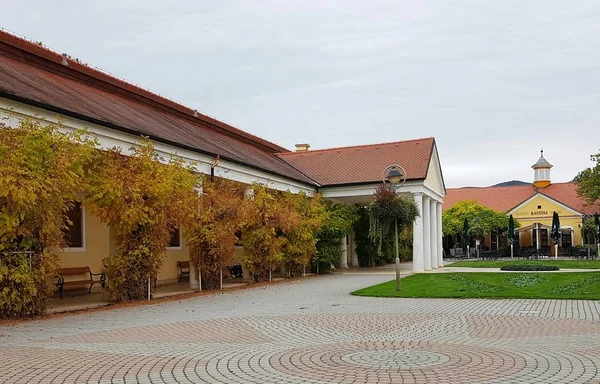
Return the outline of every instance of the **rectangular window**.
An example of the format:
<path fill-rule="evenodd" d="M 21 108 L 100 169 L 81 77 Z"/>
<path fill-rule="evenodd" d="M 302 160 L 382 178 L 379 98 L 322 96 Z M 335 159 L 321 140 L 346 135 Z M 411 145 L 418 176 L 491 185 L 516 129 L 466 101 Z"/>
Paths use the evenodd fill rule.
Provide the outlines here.
<path fill-rule="evenodd" d="M 73 204 L 67 213 L 67 216 L 70 223 L 67 223 L 67 229 L 64 230 L 65 239 L 69 248 L 84 248 L 84 237 L 83 208 L 81 202 L 74 202 Z"/>
<path fill-rule="evenodd" d="M 548 229 L 541 229 L 540 235 L 541 239 L 541 246 L 544 247 L 548 247 L 549 244 L 548 239 Z"/>
<path fill-rule="evenodd" d="M 570 233 L 563 232 L 562 235 L 562 246 L 563 248 L 567 248 L 572 246 L 571 239 L 571 233 L 569 232 Z"/>
<path fill-rule="evenodd" d="M 171 233 L 171 238 L 169 244 L 169 248 L 180 248 L 181 246 L 181 232 L 180 228 L 175 228 Z"/>
<path fill-rule="evenodd" d="M 242 232 L 241 230 L 237 230 L 235 233 L 236 238 L 235 245 L 236 246 L 243 246 L 242 239 Z"/>
<path fill-rule="evenodd" d="M 549 243 L 548 242 L 548 229 L 542 228 L 541 227 L 540 234 L 540 240 L 541 247 L 548 247 Z M 537 248 L 537 229 L 533 229 L 532 231 L 533 241 L 533 246 Z"/>

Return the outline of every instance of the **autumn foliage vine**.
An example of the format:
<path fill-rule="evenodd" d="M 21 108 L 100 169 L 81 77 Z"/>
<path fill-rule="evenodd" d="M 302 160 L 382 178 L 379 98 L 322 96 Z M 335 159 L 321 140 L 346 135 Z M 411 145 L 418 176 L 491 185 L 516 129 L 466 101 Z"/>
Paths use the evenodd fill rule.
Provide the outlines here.
<path fill-rule="evenodd" d="M 216 179 L 212 182 L 208 181 L 203 182 L 202 194 L 194 202 L 193 208 L 184 228 L 184 234 L 189 251 L 190 259 L 194 267 L 198 269 L 201 275 L 202 289 L 216 289 L 220 287 L 222 269 L 237 262 L 236 255 L 236 249 L 237 235 L 248 220 L 249 208 L 249 201 L 244 198 L 245 185 L 224 179 Z"/>
<path fill-rule="evenodd" d="M 40 314 L 45 310 L 48 298 L 54 290 L 54 271 L 57 266 L 57 255 L 60 248 L 65 245 L 63 231 L 68 223 L 67 212 L 70 206 L 85 189 L 86 167 L 93 159 L 96 153 L 94 149 L 95 142 L 87 138 L 85 130 L 68 133 L 60 133 L 60 125 L 44 124 L 31 120 L 22 120 L 17 127 L 10 127 L 0 124 L 0 207 L 0 317 L 14 317 Z"/>
<path fill-rule="evenodd" d="M 196 196 L 194 188 L 198 183 L 198 177 L 179 159 L 172 157 L 168 160 L 160 157 L 149 140 L 144 140 L 137 146 L 130 149 L 130 153 L 126 156 L 118 149 L 102 152 L 92 169 L 87 197 L 92 213 L 110 226 L 115 247 L 105 261 L 109 278 L 109 294 L 113 300 L 133 300 L 145 297 L 147 280 L 156 278 L 163 261 L 172 231 L 183 223 Z"/>

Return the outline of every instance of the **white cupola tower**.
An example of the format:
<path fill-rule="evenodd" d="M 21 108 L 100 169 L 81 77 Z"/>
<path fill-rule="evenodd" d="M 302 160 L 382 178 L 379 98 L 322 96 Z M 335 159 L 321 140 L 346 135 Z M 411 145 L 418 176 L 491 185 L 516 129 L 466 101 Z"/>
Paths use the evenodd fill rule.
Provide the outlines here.
<path fill-rule="evenodd" d="M 533 181 L 534 186 L 540 188 L 544 188 L 550 185 L 551 183 L 550 175 L 550 171 L 553 166 L 544 158 L 543 154 L 543 150 L 541 150 L 541 155 L 537 162 L 531 167 L 534 169 L 534 183 Z"/>

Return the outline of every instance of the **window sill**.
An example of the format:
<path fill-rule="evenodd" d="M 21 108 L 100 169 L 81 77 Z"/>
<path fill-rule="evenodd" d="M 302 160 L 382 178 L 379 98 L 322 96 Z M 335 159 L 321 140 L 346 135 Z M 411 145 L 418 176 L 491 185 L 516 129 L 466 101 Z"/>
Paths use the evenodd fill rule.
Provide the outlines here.
<path fill-rule="evenodd" d="M 69 247 L 67 248 L 63 248 L 63 252 L 85 252 L 86 250 L 86 248 L 84 247 Z"/>

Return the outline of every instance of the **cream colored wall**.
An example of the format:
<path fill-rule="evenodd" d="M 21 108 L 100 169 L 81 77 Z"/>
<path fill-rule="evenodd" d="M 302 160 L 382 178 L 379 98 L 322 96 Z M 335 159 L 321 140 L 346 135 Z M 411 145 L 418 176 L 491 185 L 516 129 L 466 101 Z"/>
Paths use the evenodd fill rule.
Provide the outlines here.
<path fill-rule="evenodd" d="M 574 237 L 573 246 L 577 245 L 581 245 L 581 231 L 579 227 L 581 223 L 581 216 L 576 212 L 541 195 L 538 195 L 528 202 L 512 211 L 513 217 L 518 220 L 522 228 L 535 223 L 540 223 L 548 226 L 552 226 L 552 217 L 554 210 L 558 213 L 561 227 L 571 226 L 574 230 Z M 522 245 L 528 245 L 532 243 L 531 234 L 527 231 L 522 233 Z M 541 205 L 541 209 L 536 208 Z"/>
<path fill-rule="evenodd" d="M 109 229 L 107 225 L 103 223 L 96 217 L 90 215 L 89 210 L 84 204 L 85 229 L 84 232 L 84 250 L 78 251 L 72 251 L 66 248 L 60 255 L 61 267 L 65 268 L 74 267 L 82 267 L 89 266 L 93 273 L 105 272 L 103 260 L 109 255 Z"/>
<path fill-rule="evenodd" d="M 172 282 L 179 278 L 179 270 L 177 266 L 177 261 L 189 261 L 189 251 L 183 238 L 182 240 L 182 249 L 168 249 L 161 269 L 158 276 L 158 283 L 165 283 Z M 243 247 L 236 247 L 235 253 L 237 262 L 241 264 L 241 256 L 243 252 Z"/>
<path fill-rule="evenodd" d="M 182 240 L 182 245 L 181 249 L 168 249 L 161 269 L 158 275 L 159 282 L 167 282 L 172 281 L 178 279 L 179 275 L 179 270 L 177 266 L 177 261 L 189 261 L 189 254 L 188 249 L 183 239 Z"/>
<path fill-rule="evenodd" d="M 88 209 L 84 206 L 85 225 L 84 242 L 84 250 L 73 251 L 69 249 L 62 250 L 60 257 L 61 267 L 65 268 L 89 266 L 93 273 L 105 272 L 103 259 L 109 256 L 110 250 L 110 233 L 109 228 L 106 224 L 101 222 L 98 218 L 90 214 Z M 182 248 L 177 250 L 173 249 L 168 249 L 158 279 L 160 281 L 172 281 L 178 279 L 179 273 L 176 262 L 189 260 L 189 253 L 182 238 Z"/>

